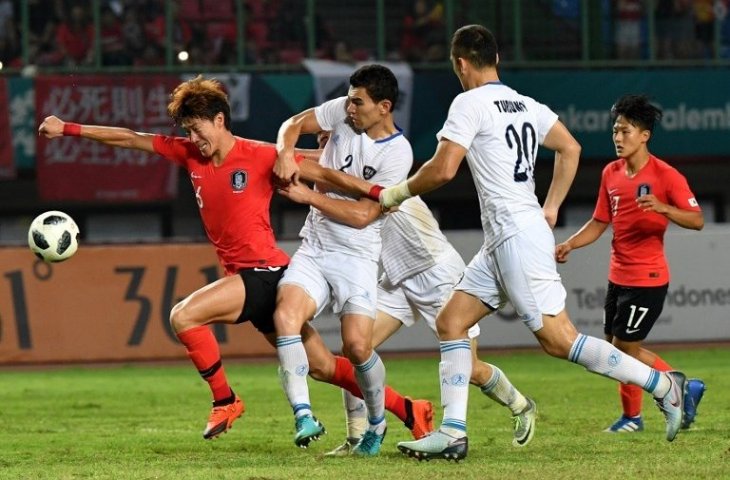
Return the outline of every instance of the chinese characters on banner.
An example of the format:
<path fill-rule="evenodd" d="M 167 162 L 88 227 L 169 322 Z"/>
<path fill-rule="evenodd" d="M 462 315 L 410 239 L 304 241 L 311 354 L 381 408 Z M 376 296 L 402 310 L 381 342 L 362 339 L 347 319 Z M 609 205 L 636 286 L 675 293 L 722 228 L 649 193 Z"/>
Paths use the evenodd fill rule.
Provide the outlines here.
<path fill-rule="evenodd" d="M 49 140 L 44 137 L 37 137 L 37 177 L 40 196 L 45 200 L 121 202 L 154 201 L 166 200 L 175 197 L 177 182 L 177 167 L 161 157 L 134 150 L 109 147 L 95 141 L 73 137 L 65 137 Z M 118 126 L 138 131 L 171 135 L 175 133 L 174 126 L 166 111 L 170 91 L 179 83 L 179 77 L 171 75 L 133 75 L 117 76 L 86 75 L 82 76 L 40 76 L 35 81 L 37 125 L 48 115 L 55 115 L 65 121 L 87 124 Z"/>
<path fill-rule="evenodd" d="M 10 123 L 9 106 L 9 98 L 6 78 L 0 78 L 0 180 L 15 178 L 15 169 Z"/>

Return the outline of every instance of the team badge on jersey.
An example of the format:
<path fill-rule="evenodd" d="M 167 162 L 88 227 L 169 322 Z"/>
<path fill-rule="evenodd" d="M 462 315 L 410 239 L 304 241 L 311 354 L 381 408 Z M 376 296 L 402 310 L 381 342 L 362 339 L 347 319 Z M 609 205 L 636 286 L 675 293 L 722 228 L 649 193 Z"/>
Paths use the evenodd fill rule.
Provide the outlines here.
<path fill-rule="evenodd" d="M 377 170 L 370 166 L 364 166 L 363 171 L 363 178 L 366 180 L 370 180 L 377 172 Z"/>
<path fill-rule="evenodd" d="M 230 181 L 233 191 L 237 193 L 243 191 L 247 185 L 247 172 L 244 170 L 236 170 L 231 173 Z"/>

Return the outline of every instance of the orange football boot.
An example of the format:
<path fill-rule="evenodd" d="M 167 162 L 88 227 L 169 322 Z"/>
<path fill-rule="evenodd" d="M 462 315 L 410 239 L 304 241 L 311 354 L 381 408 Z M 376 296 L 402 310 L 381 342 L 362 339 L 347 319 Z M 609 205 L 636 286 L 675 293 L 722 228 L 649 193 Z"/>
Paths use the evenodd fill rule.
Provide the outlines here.
<path fill-rule="evenodd" d="M 211 439 L 216 437 L 223 433 L 227 432 L 232 426 L 233 422 L 245 412 L 245 405 L 238 395 L 235 395 L 235 399 L 233 403 L 225 405 L 213 407 L 203 434 L 203 439 Z"/>
<path fill-rule="evenodd" d="M 413 438 L 417 440 L 425 436 L 434 430 L 433 421 L 433 406 L 431 402 L 427 400 L 413 400 L 409 397 L 405 397 L 405 401 L 407 417 L 405 424 L 407 428 L 411 431 Z"/>

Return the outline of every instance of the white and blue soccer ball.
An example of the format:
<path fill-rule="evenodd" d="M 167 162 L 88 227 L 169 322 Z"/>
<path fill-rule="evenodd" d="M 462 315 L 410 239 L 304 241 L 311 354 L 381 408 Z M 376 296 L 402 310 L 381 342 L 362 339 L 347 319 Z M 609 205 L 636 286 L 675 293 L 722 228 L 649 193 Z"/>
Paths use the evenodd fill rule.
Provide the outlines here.
<path fill-rule="evenodd" d="M 77 224 L 68 214 L 60 211 L 48 211 L 39 215 L 32 221 L 28 233 L 28 243 L 30 248 L 37 257 L 46 262 L 52 263 L 65 261 L 75 254 L 78 248 L 78 242 L 80 234 Z"/>

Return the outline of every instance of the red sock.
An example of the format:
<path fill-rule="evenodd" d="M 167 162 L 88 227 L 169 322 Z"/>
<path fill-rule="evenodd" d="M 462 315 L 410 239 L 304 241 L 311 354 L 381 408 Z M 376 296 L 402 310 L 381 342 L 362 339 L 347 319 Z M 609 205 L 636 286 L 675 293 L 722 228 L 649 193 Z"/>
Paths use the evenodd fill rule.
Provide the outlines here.
<path fill-rule="evenodd" d="M 407 418 L 405 399 L 401 394 L 387 385 L 385 387 L 385 408 L 392 413 L 403 422 L 406 422 Z"/>
<path fill-rule="evenodd" d="M 628 417 L 635 417 L 640 415 L 641 411 L 643 396 L 643 389 L 637 385 L 619 383 L 619 391 L 624 415 Z"/>
<path fill-rule="evenodd" d="M 177 334 L 178 338 L 185 347 L 188 355 L 199 372 L 201 376 L 209 385 L 215 401 L 224 400 L 232 396 L 233 393 L 227 381 L 222 363 L 218 344 L 211 330 L 206 326 L 198 326 Z"/>
<path fill-rule="evenodd" d="M 619 391 L 623 408 L 624 415 L 631 417 L 640 416 L 643 397 L 643 392 L 641 388 L 635 385 L 619 384 Z M 654 362 L 651 366 L 653 369 L 664 372 L 672 370 L 672 367 L 657 355 Z"/>
<path fill-rule="evenodd" d="M 671 366 L 667 363 L 660 357 L 657 354 L 654 363 L 652 364 L 652 368 L 656 370 L 664 372 L 673 370 Z"/>
<path fill-rule="evenodd" d="M 339 356 L 335 356 L 336 364 L 334 373 L 330 383 L 340 387 L 348 391 L 359 398 L 362 398 L 362 394 L 355 377 L 353 364 L 347 358 Z M 386 384 L 385 391 L 385 408 L 398 417 L 401 421 L 405 422 L 407 418 L 405 403 L 405 398 L 399 393 Z"/>

